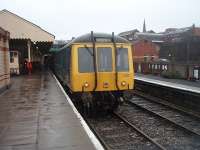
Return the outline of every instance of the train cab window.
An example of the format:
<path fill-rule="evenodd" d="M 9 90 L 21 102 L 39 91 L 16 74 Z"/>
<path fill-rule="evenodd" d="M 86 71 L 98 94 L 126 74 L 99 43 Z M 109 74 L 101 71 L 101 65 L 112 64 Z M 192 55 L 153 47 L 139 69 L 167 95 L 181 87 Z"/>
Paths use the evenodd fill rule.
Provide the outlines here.
<path fill-rule="evenodd" d="M 98 71 L 101 72 L 111 72 L 113 70 L 112 65 L 112 49 L 108 47 L 103 47 L 105 48 L 97 48 L 97 52 L 98 64 Z"/>
<path fill-rule="evenodd" d="M 128 49 L 126 48 L 117 48 L 117 54 L 118 52 L 117 60 L 117 64 L 118 72 L 128 72 L 129 70 L 128 54 Z"/>
<path fill-rule="evenodd" d="M 78 69 L 80 73 L 94 72 L 93 61 L 92 48 L 80 47 L 82 48 L 78 48 Z"/>

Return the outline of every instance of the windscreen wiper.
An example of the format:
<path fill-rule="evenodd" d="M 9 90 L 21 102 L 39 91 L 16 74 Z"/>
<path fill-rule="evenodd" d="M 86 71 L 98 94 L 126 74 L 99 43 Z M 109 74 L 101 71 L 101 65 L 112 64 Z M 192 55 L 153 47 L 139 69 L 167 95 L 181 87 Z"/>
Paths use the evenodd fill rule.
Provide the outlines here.
<path fill-rule="evenodd" d="M 118 81 L 118 65 L 117 67 L 118 59 L 118 51 L 116 45 L 114 34 L 114 32 L 112 32 L 112 41 L 114 46 L 115 56 L 115 72 L 116 70 L 115 75 L 115 81 L 117 90 L 119 90 Z"/>
<path fill-rule="evenodd" d="M 92 30 L 91 32 L 91 37 L 93 48 L 93 64 L 95 76 L 95 85 L 93 91 L 95 91 L 97 87 L 97 68 L 96 59 L 96 55 L 95 42 L 95 38 Z"/>
<path fill-rule="evenodd" d="M 85 45 L 84 46 L 88 52 L 91 56 L 95 56 L 94 55 L 91 51 L 90 48 Z"/>

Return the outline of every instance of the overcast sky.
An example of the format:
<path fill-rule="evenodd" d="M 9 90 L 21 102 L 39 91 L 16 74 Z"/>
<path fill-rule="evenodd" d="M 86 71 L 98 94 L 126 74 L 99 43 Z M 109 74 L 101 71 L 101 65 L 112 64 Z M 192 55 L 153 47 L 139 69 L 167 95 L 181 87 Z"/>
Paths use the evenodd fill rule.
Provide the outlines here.
<path fill-rule="evenodd" d="M 0 0 L 0 9 L 6 9 L 36 24 L 56 36 L 56 39 L 70 39 L 79 35 L 90 32 L 92 30 L 95 32 L 107 32 L 109 33 L 114 32 L 117 34 L 124 31 L 131 30 L 136 28 L 141 31 L 144 19 L 145 17 L 147 30 L 151 29 L 157 32 L 163 31 L 167 28 L 172 27 L 180 28 L 181 27 L 191 26 L 193 24 L 200 27 L 200 0 Z"/>

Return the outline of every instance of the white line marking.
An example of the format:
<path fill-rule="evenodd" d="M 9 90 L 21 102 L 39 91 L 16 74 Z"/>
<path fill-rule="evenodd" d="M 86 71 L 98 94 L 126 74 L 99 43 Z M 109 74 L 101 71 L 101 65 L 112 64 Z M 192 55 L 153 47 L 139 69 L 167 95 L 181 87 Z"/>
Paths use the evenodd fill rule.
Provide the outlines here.
<path fill-rule="evenodd" d="M 53 76 L 55 79 L 61 90 L 66 98 L 68 103 L 69 103 L 77 117 L 80 121 L 80 122 L 82 125 L 87 134 L 91 140 L 93 144 L 97 150 L 104 150 L 103 146 L 101 144 L 97 138 L 94 134 L 90 129 L 89 127 L 78 111 L 75 107 L 68 95 L 66 94 L 63 88 L 60 83 L 57 79 L 53 73 Z"/>
<path fill-rule="evenodd" d="M 139 80 L 155 84 L 164 86 L 173 88 L 182 90 L 187 91 L 188 91 L 192 92 L 197 93 L 199 94 L 200 92 L 199 88 L 200 90 L 200 88 L 196 87 L 189 86 L 181 84 L 173 83 L 165 81 L 151 79 L 147 79 L 142 77 L 135 77 L 136 80 Z M 192 88 L 194 89 L 191 89 Z"/>

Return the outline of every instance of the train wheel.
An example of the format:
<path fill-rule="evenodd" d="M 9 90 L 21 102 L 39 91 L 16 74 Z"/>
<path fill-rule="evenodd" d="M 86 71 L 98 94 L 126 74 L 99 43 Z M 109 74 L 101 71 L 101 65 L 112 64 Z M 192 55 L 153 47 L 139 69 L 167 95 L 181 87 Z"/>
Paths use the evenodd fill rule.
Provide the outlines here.
<path fill-rule="evenodd" d="M 123 97 L 125 101 L 128 100 L 129 100 L 133 97 L 133 93 L 132 90 L 128 90 L 123 92 Z"/>

